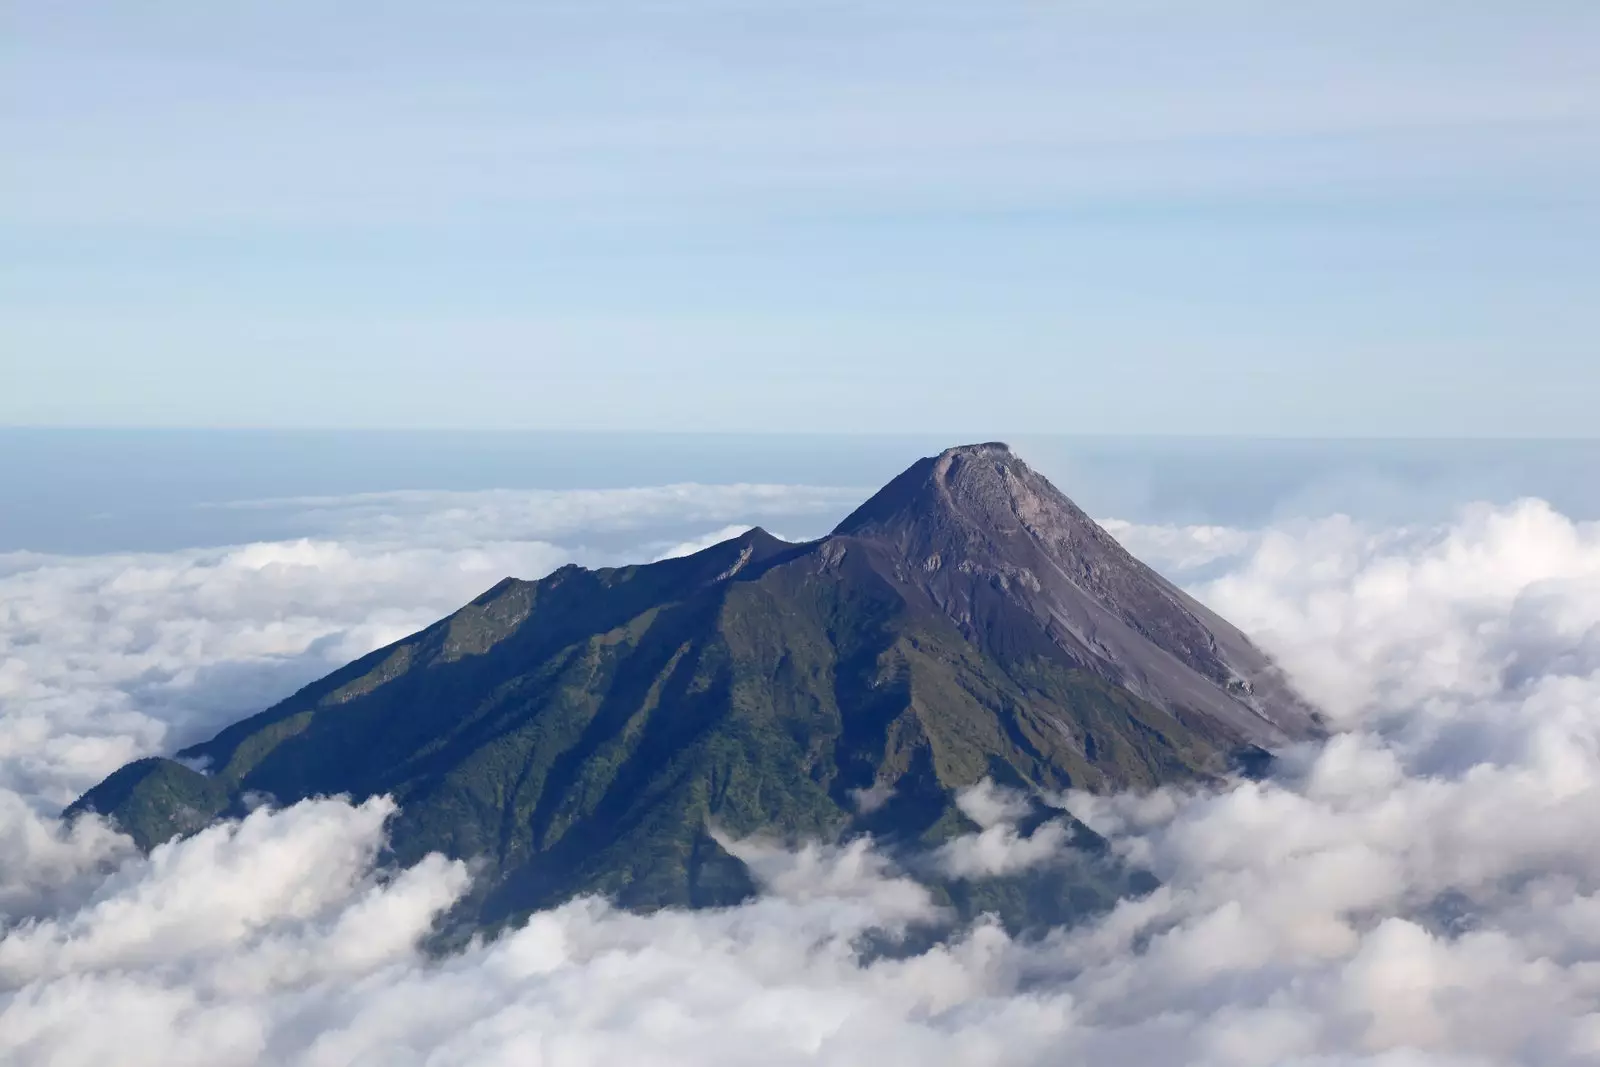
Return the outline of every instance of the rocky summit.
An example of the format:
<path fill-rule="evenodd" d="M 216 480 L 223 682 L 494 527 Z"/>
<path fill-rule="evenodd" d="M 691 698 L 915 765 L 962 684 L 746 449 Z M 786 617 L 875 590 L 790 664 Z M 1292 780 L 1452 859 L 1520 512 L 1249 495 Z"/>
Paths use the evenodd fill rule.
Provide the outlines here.
<path fill-rule="evenodd" d="M 281 805 L 318 795 L 392 795 L 401 805 L 390 832 L 391 860 L 408 864 L 433 851 L 476 861 L 475 891 L 455 918 L 467 928 L 497 925 L 581 893 L 602 893 L 632 908 L 727 905 L 754 891 L 749 871 L 721 842 L 758 833 L 794 840 L 872 834 L 960 913 L 994 910 L 1015 926 L 1054 922 L 1105 903 L 1135 885 L 1085 827 L 1073 826 L 1083 862 L 1066 878 L 946 879 L 916 857 L 975 826 L 956 803 L 960 791 L 985 779 L 1036 794 L 1075 788 L 1108 791 L 1214 778 L 1285 743 L 1319 734 L 1321 720 L 1247 637 L 1144 565 L 1002 443 L 962 446 L 916 462 L 817 542 L 789 544 L 757 529 L 687 557 L 613 569 L 562 568 L 537 581 L 504 580 L 449 617 L 354 662 L 173 758 L 147 758 L 121 768 L 68 809 L 106 814 L 146 849 L 240 812 L 263 796 Z"/>

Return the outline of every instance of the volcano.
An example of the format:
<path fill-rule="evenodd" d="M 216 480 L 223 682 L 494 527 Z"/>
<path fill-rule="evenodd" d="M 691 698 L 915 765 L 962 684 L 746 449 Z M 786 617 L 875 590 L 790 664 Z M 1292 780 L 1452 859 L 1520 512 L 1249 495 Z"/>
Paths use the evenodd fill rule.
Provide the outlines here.
<path fill-rule="evenodd" d="M 146 758 L 121 768 L 67 809 L 105 814 L 146 849 L 242 812 L 263 797 L 282 805 L 318 795 L 392 795 L 399 803 L 388 846 L 395 863 L 411 863 L 434 851 L 476 862 L 475 892 L 461 910 L 470 926 L 492 926 L 583 893 L 605 894 L 624 907 L 717 906 L 743 899 L 754 889 L 748 869 L 723 842 L 753 834 L 838 840 L 865 833 L 909 855 L 973 828 L 956 802 L 960 791 L 985 779 L 1034 794 L 1135 789 L 1218 778 L 1289 743 L 1321 734 L 1321 718 L 1245 635 L 1139 561 L 1003 443 L 958 446 L 913 464 L 819 541 L 790 544 L 757 529 L 684 558 L 610 569 L 562 568 L 535 582 L 507 578 L 449 617 L 341 669 L 172 758 Z M 1110 876 L 1061 891 L 1084 907 L 1127 888 Z M 1030 884 L 1000 903 L 1025 918 L 1047 891 Z M 939 890 L 957 903 L 991 906 L 995 899 L 949 883 Z M 1079 825 L 1076 841 L 1091 854 L 1104 844 Z"/>

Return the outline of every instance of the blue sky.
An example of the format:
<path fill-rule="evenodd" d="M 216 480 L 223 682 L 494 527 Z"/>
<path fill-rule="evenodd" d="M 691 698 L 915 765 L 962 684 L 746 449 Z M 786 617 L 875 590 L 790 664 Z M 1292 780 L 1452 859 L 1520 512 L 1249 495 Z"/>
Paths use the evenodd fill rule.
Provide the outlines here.
<path fill-rule="evenodd" d="M 1590 2 L 994 2 L 615 0 L 604 3 L 0 3 L 0 139 L 0 424 L 1351 435 L 1592 435 L 1600 352 L 1600 7 Z"/>

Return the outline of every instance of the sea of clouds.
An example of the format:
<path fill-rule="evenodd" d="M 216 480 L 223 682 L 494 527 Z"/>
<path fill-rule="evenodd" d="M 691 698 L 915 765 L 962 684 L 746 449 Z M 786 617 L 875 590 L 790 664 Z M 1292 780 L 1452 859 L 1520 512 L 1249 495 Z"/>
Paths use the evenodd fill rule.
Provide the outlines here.
<path fill-rule="evenodd" d="M 298 503 L 329 514 L 327 538 L 141 555 L 0 555 L 0 1060 L 33 1065 L 871 1064 L 1560 1065 L 1600 1062 L 1600 525 L 1573 522 L 1538 501 L 1464 509 L 1448 525 L 1376 527 L 1341 517 L 1254 529 L 1109 525 L 1126 544 L 1260 639 L 1341 728 L 1330 743 L 1289 753 L 1279 778 L 1218 791 L 1054 797 L 1161 879 L 1162 887 L 1085 926 L 1022 942 L 981 921 L 949 942 L 903 958 L 861 957 L 861 934 L 900 931 L 935 914 L 925 892 L 863 841 L 790 850 L 750 841 L 737 846 L 766 889 L 757 901 L 724 911 L 629 915 L 590 898 L 535 915 L 521 930 L 439 959 L 418 949 L 436 918 L 467 890 L 468 868 L 437 856 L 402 871 L 375 867 L 392 802 L 325 799 L 253 814 L 142 856 L 100 821 L 57 821 L 59 807 L 130 757 L 175 749 L 457 606 L 508 573 L 533 577 L 563 563 L 653 558 L 694 547 L 656 534 L 690 524 L 711 538 L 767 515 L 839 514 L 852 494 L 816 489 L 686 486 L 583 494 L 396 494 Z M 962 800 L 983 828 L 941 857 L 950 871 L 1015 870 L 1067 846 L 1065 833 L 1016 834 L 1016 799 L 978 788 Z"/>

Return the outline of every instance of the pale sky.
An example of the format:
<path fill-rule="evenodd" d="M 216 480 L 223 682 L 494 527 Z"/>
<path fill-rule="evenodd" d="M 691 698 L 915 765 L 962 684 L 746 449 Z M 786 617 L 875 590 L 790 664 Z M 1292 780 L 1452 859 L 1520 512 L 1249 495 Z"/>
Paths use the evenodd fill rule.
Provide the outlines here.
<path fill-rule="evenodd" d="M 1600 3 L 1547 0 L 892 2 L 641 0 L 566 2 L 0 2 L 0 424 L 840 431 L 1592 436 L 1600 375 Z"/>

